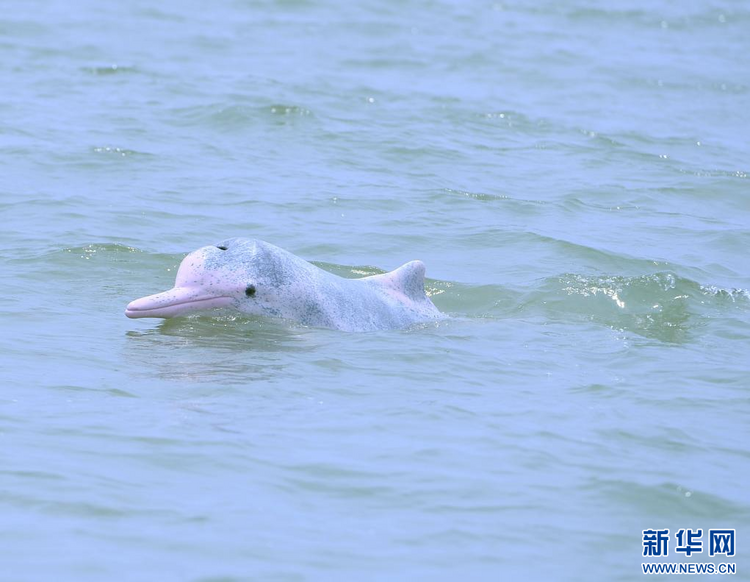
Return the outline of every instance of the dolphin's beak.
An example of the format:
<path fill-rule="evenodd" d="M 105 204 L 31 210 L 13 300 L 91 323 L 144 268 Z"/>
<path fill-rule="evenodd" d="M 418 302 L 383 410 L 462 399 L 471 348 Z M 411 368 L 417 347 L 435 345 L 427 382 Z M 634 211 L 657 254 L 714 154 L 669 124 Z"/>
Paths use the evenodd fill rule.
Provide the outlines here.
<path fill-rule="evenodd" d="M 129 303 L 125 311 L 125 315 L 130 318 L 170 318 L 204 310 L 223 307 L 230 305 L 234 299 L 227 296 L 215 296 L 207 295 L 203 290 L 187 287 L 175 287 L 167 291 L 135 300 Z"/>

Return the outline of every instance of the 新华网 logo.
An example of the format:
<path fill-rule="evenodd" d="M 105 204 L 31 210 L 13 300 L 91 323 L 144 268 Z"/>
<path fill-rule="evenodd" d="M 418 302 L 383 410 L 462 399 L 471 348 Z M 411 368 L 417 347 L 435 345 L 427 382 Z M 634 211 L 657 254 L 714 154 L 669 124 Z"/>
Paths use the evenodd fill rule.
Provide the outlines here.
<path fill-rule="evenodd" d="M 727 557 L 732 557 L 736 555 L 735 537 L 736 529 L 710 529 L 704 540 L 704 529 L 694 529 L 684 528 L 677 530 L 674 534 L 674 555 L 683 555 L 688 558 L 696 554 L 707 552 L 710 557 L 722 556 Z M 643 574 L 736 574 L 736 564 L 723 562 L 689 562 L 669 563 L 660 561 L 655 563 L 642 563 Z M 661 558 L 669 556 L 670 550 L 670 531 L 667 527 L 663 529 L 648 529 L 642 530 L 642 556 L 648 558 Z"/>

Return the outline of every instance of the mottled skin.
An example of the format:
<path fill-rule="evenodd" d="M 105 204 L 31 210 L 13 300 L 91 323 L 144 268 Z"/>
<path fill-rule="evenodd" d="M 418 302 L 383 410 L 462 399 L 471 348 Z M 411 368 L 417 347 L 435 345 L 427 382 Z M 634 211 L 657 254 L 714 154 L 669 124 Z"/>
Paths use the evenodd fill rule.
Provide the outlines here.
<path fill-rule="evenodd" d="M 413 324 L 443 317 L 426 295 L 424 289 L 424 264 L 419 261 L 412 261 L 389 273 L 357 279 L 345 279 L 323 270 L 276 246 L 254 239 L 232 238 L 215 245 L 203 247 L 189 254 L 181 263 L 173 289 L 133 301 L 127 307 L 125 314 L 132 318 L 152 317 L 169 318 L 207 309 L 228 308 L 251 314 L 293 320 L 308 326 L 323 327 L 349 331 L 365 331 L 400 328 Z"/>

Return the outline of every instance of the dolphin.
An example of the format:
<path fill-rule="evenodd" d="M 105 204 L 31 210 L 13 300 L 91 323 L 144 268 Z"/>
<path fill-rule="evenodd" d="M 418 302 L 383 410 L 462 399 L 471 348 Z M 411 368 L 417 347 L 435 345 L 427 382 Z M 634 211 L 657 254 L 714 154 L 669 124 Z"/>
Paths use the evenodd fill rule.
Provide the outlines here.
<path fill-rule="evenodd" d="M 135 300 L 127 305 L 125 315 L 130 318 L 170 318 L 206 310 L 231 309 L 249 314 L 293 320 L 307 326 L 356 332 L 403 328 L 416 323 L 439 319 L 444 317 L 427 296 L 424 289 L 425 266 L 420 260 L 410 261 L 392 272 L 356 279 L 346 279 L 325 271 L 285 250 L 261 240 L 242 238 L 232 238 L 213 245 L 202 247 L 188 254 L 181 262 L 173 289 Z"/>

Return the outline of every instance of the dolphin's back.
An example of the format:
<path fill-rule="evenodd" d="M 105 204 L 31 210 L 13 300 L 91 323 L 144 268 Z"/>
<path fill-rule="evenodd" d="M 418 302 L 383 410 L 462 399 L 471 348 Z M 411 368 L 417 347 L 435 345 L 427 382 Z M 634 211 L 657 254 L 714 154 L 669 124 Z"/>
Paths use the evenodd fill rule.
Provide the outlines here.
<path fill-rule="evenodd" d="M 424 262 L 417 260 L 409 262 L 394 270 L 384 274 L 367 277 L 362 279 L 391 292 L 400 294 L 412 301 L 417 302 L 429 301 L 424 289 L 425 269 Z"/>

